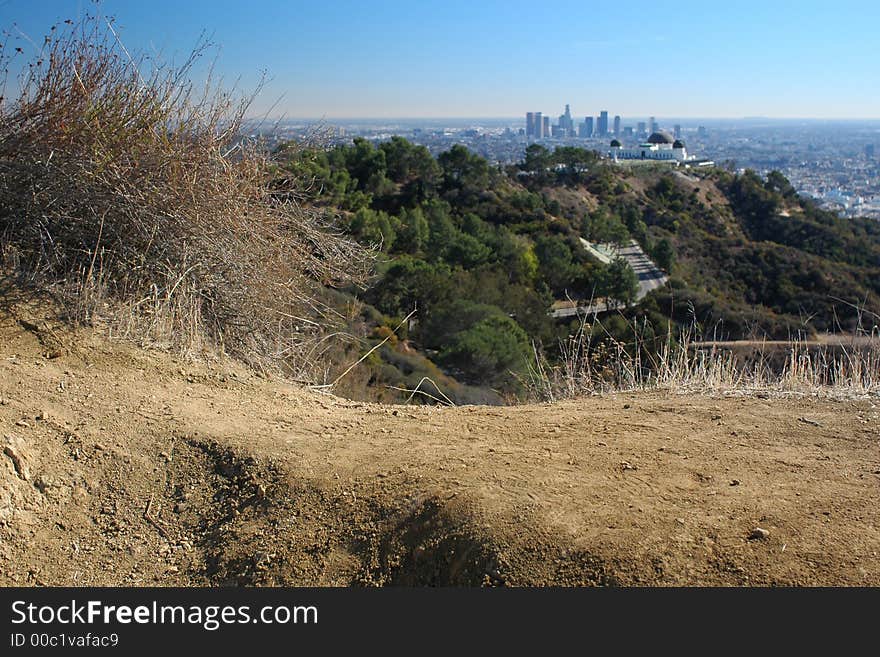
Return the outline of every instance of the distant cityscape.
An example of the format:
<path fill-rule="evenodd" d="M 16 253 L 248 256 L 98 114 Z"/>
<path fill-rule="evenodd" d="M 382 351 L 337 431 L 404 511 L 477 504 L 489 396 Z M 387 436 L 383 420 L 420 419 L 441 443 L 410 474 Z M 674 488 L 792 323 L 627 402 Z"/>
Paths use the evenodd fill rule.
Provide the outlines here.
<path fill-rule="evenodd" d="M 865 216 L 880 219 L 880 164 L 875 149 L 880 140 L 880 120 L 864 121 L 794 120 L 757 118 L 704 120 L 646 117 L 625 119 L 606 110 L 576 120 L 567 104 L 555 122 L 541 112 L 526 112 L 522 118 L 290 120 L 252 126 L 251 130 L 273 141 L 309 139 L 320 133 L 323 142 L 346 143 L 358 136 L 377 143 L 398 135 L 427 147 L 435 156 L 457 144 L 462 144 L 498 166 L 520 162 L 529 143 L 539 143 L 551 149 L 557 146 L 578 146 L 591 149 L 611 158 L 611 139 L 621 145 L 621 154 L 640 145 L 656 133 L 667 134 L 693 154 L 731 170 L 742 171 L 748 168 L 765 175 L 774 169 L 782 172 L 800 193 L 814 198 L 824 207 L 838 211 L 844 216 Z"/>
<path fill-rule="evenodd" d="M 620 139 L 629 139 L 644 140 L 662 128 L 653 115 L 646 121 L 640 121 L 633 125 L 622 126 L 622 119 L 620 115 L 615 115 L 609 124 L 609 112 L 603 109 L 596 117 L 588 116 L 576 126 L 571 114 L 570 105 L 566 104 L 564 113 L 559 116 L 556 124 L 550 125 L 550 116 L 545 116 L 540 112 L 526 112 L 525 128 L 519 128 L 519 134 L 530 140 L 555 139 L 582 139 L 614 137 Z M 674 139 L 678 140 L 682 139 L 682 125 L 677 123 L 672 127 Z M 697 126 L 697 134 L 704 137 L 707 131 L 705 126 Z"/>

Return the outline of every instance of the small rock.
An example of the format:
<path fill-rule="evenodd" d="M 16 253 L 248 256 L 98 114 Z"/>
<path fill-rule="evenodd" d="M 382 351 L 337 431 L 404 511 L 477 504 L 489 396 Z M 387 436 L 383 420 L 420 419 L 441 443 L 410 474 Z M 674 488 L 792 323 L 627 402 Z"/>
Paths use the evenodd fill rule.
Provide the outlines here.
<path fill-rule="evenodd" d="M 623 461 L 620 465 L 623 471 L 631 470 L 638 470 L 637 466 L 633 465 L 627 461 Z"/>
<path fill-rule="evenodd" d="M 737 479 L 733 479 L 729 482 L 730 484 L 730 486 L 736 486 L 740 485 L 741 482 Z"/>
<path fill-rule="evenodd" d="M 749 536 L 749 540 L 763 540 L 768 538 L 770 533 L 769 531 L 765 529 L 760 527 L 756 527 L 750 532 Z"/>
<path fill-rule="evenodd" d="M 3 451 L 6 456 L 10 458 L 17 475 L 24 481 L 29 481 L 30 477 L 29 472 L 23 459 L 11 445 L 5 445 Z"/>
<path fill-rule="evenodd" d="M 29 423 L 24 420 L 18 420 L 15 424 L 20 427 L 27 428 L 30 426 Z"/>

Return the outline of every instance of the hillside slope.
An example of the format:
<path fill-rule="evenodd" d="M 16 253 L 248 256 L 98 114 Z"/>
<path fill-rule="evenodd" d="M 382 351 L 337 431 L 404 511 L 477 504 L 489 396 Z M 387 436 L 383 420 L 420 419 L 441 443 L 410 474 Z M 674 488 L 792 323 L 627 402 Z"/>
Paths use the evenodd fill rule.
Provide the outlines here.
<path fill-rule="evenodd" d="M 562 343 L 581 328 L 572 306 L 628 308 L 590 323 L 590 345 L 595 355 L 621 342 L 650 362 L 661 345 L 688 337 L 723 340 L 808 338 L 827 333 L 875 333 L 880 312 L 880 222 L 842 218 L 801 197 L 781 174 L 731 173 L 723 169 L 673 170 L 666 166 L 617 166 L 590 150 L 561 147 L 552 152 L 537 144 L 528 146 L 523 163 L 502 169 L 458 146 L 433 158 L 426 148 L 397 137 L 377 144 L 361 139 L 325 150 L 311 150 L 292 143 L 280 148 L 278 188 L 297 191 L 353 238 L 380 251 L 376 277 L 366 289 L 342 289 L 331 303 L 350 319 L 345 330 L 362 340 L 331 360 L 337 372 L 374 347 L 414 312 L 398 345 L 388 343 L 364 362 L 363 376 L 337 392 L 353 398 L 399 402 L 426 377 L 446 376 L 431 392 L 441 390 L 457 403 L 484 402 L 492 395 L 521 400 L 530 397 L 526 385 L 536 344 L 551 368 L 564 362 Z M 582 242 L 627 244 L 633 239 L 668 277 L 668 282 L 642 299 L 638 278 L 624 262 L 599 261 Z"/>
<path fill-rule="evenodd" d="M 4 446 L 0 467 L 0 585 L 183 585 L 280 584 L 301 585 L 404 584 L 880 585 L 880 412 L 876 399 L 845 401 L 769 398 L 714 398 L 645 394 L 609 395 L 550 405 L 510 407 L 403 407 L 350 402 L 253 375 L 224 359 L 198 364 L 102 340 L 92 333 L 71 333 L 45 320 L 43 312 L 19 310 L 0 319 L 0 431 Z M 756 526 L 770 532 L 765 538 L 749 538 Z"/>

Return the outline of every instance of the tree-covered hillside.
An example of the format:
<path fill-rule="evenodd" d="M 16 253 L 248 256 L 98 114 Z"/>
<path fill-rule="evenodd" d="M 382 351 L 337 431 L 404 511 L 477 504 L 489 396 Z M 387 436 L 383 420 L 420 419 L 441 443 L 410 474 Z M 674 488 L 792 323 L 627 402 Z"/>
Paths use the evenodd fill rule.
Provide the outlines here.
<path fill-rule="evenodd" d="M 664 339 L 668 331 L 696 324 L 705 334 L 730 339 L 760 336 L 782 337 L 818 331 L 851 330 L 880 314 L 880 224 L 867 220 L 842 219 L 797 196 L 788 181 L 776 172 L 764 180 L 750 172 L 739 176 L 720 170 L 682 173 L 662 167 L 623 168 L 599 160 L 595 153 L 584 149 L 529 147 L 521 165 L 500 170 L 459 145 L 435 158 L 424 148 L 397 137 L 376 146 L 363 139 L 327 150 L 283 146 L 277 186 L 326 209 L 352 236 L 381 250 L 376 279 L 367 290 L 350 290 L 365 306 L 358 319 L 359 330 L 377 343 L 415 309 L 414 317 L 398 332 L 404 340 L 390 340 L 366 360 L 364 385 L 411 389 L 436 364 L 453 381 L 515 395 L 536 347 L 553 358 L 559 341 L 573 329 L 572 320 L 555 320 L 549 315 L 553 300 L 606 298 L 629 301 L 633 294 L 633 273 L 619 261 L 606 266 L 588 255 L 580 240 L 622 243 L 634 238 L 671 276 L 670 285 L 649 295 L 641 304 L 604 318 L 594 328 L 599 339 L 629 340 L 632 317 L 639 315 L 642 334 Z M 469 400 L 472 389 L 462 386 L 452 393 Z"/>

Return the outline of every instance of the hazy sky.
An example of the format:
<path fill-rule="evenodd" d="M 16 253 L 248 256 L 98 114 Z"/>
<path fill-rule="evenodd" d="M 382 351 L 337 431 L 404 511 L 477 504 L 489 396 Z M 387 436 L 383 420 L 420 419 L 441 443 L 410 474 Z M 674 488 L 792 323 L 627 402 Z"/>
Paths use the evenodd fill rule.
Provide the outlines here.
<path fill-rule="evenodd" d="M 264 69 L 272 79 L 254 106 L 261 113 L 281 99 L 274 113 L 294 117 L 362 117 L 517 116 L 531 109 L 556 116 L 568 102 L 576 118 L 605 109 L 622 116 L 880 118 L 880 1 L 747 0 L 666 2 L 662 0 L 605 2 L 457 0 L 362 1 L 234 0 L 104 0 L 100 12 L 116 17 L 125 46 L 182 58 L 206 29 L 221 48 L 217 68 L 230 82 L 240 77 L 243 87 L 253 86 Z M 53 21 L 71 17 L 95 6 L 86 0 L 0 0 L 0 25 L 7 28 L 12 24 L 37 43 Z"/>

